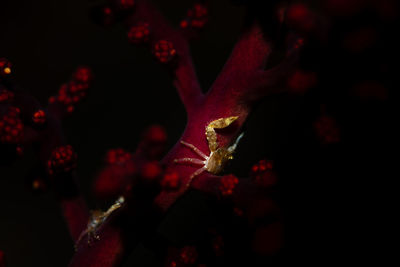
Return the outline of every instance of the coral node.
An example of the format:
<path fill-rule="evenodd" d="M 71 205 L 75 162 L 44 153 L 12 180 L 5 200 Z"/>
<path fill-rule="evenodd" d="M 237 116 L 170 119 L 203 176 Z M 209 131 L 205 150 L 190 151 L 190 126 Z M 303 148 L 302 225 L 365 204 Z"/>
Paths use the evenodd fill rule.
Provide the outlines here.
<path fill-rule="evenodd" d="M 208 21 L 208 8 L 204 5 L 200 3 L 196 3 L 192 8 L 188 10 L 187 15 L 187 17 L 183 20 L 182 20 L 180 24 L 181 28 L 194 27 L 192 28 L 200 29 L 204 27 Z"/>
<path fill-rule="evenodd" d="M 79 83 L 87 84 L 92 81 L 93 77 L 93 75 L 92 71 L 89 67 L 83 66 L 81 66 L 77 68 L 73 75 L 73 80 Z"/>
<path fill-rule="evenodd" d="M 69 172 L 76 168 L 77 162 L 77 155 L 71 145 L 64 145 L 66 146 L 62 146 L 55 148 L 51 154 L 50 158 L 48 161 L 48 172 L 52 175 L 58 173 L 62 173 Z"/>
<path fill-rule="evenodd" d="M 180 259 L 184 264 L 193 264 L 197 261 L 198 255 L 196 248 L 193 246 L 184 246 L 180 251 L 180 255 L 179 253 Z"/>
<path fill-rule="evenodd" d="M 117 164 L 122 165 L 124 164 L 131 159 L 131 153 L 121 148 L 116 148 L 118 149 L 110 149 L 107 153 L 105 158 L 105 162 L 108 164 Z"/>
<path fill-rule="evenodd" d="M 132 26 L 129 30 L 127 34 L 129 42 L 133 44 L 146 43 L 149 41 L 150 31 L 149 24 L 147 23 L 145 23 L 141 22 L 143 23 L 139 23 L 136 25 Z"/>
<path fill-rule="evenodd" d="M 12 65 L 10 61 L 5 58 L 0 58 L 0 76 L 6 76 L 11 74 L 12 70 Z"/>
<path fill-rule="evenodd" d="M 40 109 L 35 112 L 34 113 L 32 117 L 32 121 L 36 124 L 38 125 L 42 125 L 46 122 L 47 118 L 45 111 Z"/>
<path fill-rule="evenodd" d="M 86 97 L 87 94 L 88 84 L 84 83 L 79 83 L 75 81 L 71 81 L 68 83 L 66 83 L 61 86 L 59 90 L 58 94 L 56 98 L 58 101 L 66 106 L 68 112 L 72 112 L 73 111 L 76 104 Z M 56 100 L 50 97 L 49 102 L 50 104 Z"/>
<path fill-rule="evenodd" d="M 6 89 L 4 89 L 0 88 L 0 103 L 10 103 L 14 98 L 14 93 Z"/>
<path fill-rule="evenodd" d="M 269 160 L 260 160 L 260 161 L 252 166 L 251 170 L 250 175 L 254 180 L 256 184 L 264 187 L 268 187 L 274 185 L 276 182 L 276 175 L 274 171 L 273 170 L 273 162 Z"/>
<path fill-rule="evenodd" d="M 225 175 L 227 176 L 223 176 L 220 180 L 220 184 L 219 189 L 222 195 L 224 196 L 228 196 L 233 194 L 233 191 L 235 187 L 239 182 L 239 180 L 236 176 L 232 175 Z"/>
<path fill-rule="evenodd" d="M 9 107 L 4 115 L 0 115 L 0 141 L 1 143 L 10 144 L 17 144 L 23 141 L 23 132 L 24 126 L 20 118 L 20 111 L 18 108 L 14 107 Z"/>
<path fill-rule="evenodd" d="M 163 175 L 162 179 L 160 183 L 163 189 L 178 189 L 180 184 L 180 178 L 177 172 L 175 171 L 168 171 Z"/>
<path fill-rule="evenodd" d="M 165 40 L 159 40 L 159 41 L 155 43 L 153 53 L 160 63 L 169 63 L 177 54 L 177 52 L 172 42 Z"/>

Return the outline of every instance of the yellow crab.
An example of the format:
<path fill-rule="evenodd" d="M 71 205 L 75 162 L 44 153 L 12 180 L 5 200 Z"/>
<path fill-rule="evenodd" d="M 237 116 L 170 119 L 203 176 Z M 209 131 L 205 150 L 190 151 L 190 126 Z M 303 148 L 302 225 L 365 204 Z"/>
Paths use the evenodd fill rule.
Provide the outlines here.
<path fill-rule="evenodd" d="M 228 161 L 233 158 L 233 154 L 236 148 L 238 143 L 243 136 L 243 133 L 239 135 L 235 142 L 229 147 L 218 147 L 217 139 L 217 135 L 214 129 L 222 129 L 227 127 L 233 123 L 234 121 L 238 119 L 238 116 L 230 116 L 232 117 L 222 118 L 218 119 L 211 122 L 207 125 L 205 133 L 210 151 L 210 155 L 208 156 L 206 155 L 196 147 L 192 144 L 182 141 L 181 143 L 189 148 L 201 157 L 204 160 L 193 158 L 182 158 L 173 160 L 175 163 L 184 164 L 192 164 L 202 166 L 202 167 L 198 169 L 190 176 L 187 186 L 189 186 L 193 178 L 201 174 L 202 172 L 207 171 L 213 174 L 217 174 L 221 172 L 225 166 Z"/>

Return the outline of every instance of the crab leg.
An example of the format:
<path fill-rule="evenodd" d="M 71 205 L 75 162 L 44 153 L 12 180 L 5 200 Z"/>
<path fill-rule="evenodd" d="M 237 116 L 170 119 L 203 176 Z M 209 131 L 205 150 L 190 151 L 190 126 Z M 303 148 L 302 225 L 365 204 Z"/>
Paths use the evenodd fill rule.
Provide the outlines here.
<path fill-rule="evenodd" d="M 191 183 L 191 182 L 194 178 L 202 173 L 206 170 L 206 167 L 202 167 L 202 168 L 196 170 L 190 177 L 188 182 L 186 186 L 189 187 Z"/>
<path fill-rule="evenodd" d="M 184 141 L 181 141 L 181 145 L 182 144 L 188 147 L 201 157 L 206 160 L 209 158 L 205 155 L 205 154 L 192 144 L 188 143 Z"/>
<path fill-rule="evenodd" d="M 179 163 L 183 164 L 187 163 L 192 164 L 199 165 L 203 166 L 205 163 L 205 162 L 199 159 L 191 158 L 182 158 L 180 159 L 174 159 L 174 163 Z"/>

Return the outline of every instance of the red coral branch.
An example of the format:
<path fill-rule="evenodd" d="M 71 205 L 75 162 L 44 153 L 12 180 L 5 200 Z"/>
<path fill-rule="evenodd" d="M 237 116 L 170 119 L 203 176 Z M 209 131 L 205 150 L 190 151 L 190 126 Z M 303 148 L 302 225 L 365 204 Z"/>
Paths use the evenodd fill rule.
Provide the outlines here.
<path fill-rule="evenodd" d="M 186 190 L 186 186 L 191 175 L 196 169 L 191 166 L 180 165 L 174 164 L 173 160 L 178 158 L 191 157 L 193 153 L 181 144 L 182 140 L 191 143 L 207 154 L 209 153 L 207 141 L 205 137 L 205 127 L 215 119 L 232 116 L 239 116 L 238 120 L 225 131 L 218 136 L 218 142 L 220 146 L 226 146 L 232 143 L 237 136 L 251 109 L 252 103 L 263 96 L 275 92 L 271 90 L 282 84 L 295 63 L 293 53 L 278 66 L 269 70 L 264 70 L 268 57 L 272 51 L 271 44 L 266 40 L 260 27 L 255 23 L 241 36 L 228 61 L 207 95 L 203 97 L 200 90 L 189 53 L 187 43 L 179 33 L 171 29 L 158 12 L 145 2 L 138 2 L 135 12 L 128 21 L 130 25 L 142 21 L 148 22 L 151 34 L 156 39 L 166 39 L 172 42 L 178 51 L 177 66 L 174 70 L 176 77 L 175 83 L 189 116 L 188 124 L 181 138 L 171 151 L 163 158 L 162 163 L 181 178 L 180 187 L 176 190 L 164 189 L 155 199 L 154 204 L 165 213 Z M 125 246 L 123 236 L 118 232 L 109 235 L 112 230 L 106 225 L 99 233 L 101 240 L 98 245 L 81 247 L 72 262 L 76 266 L 90 264 L 85 258 L 86 253 L 95 255 L 108 256 L 107 261 L 100 266 L 114 266 L 122 260 L 121 248 Z M 228 182 L 228 192 L 232 192 L 234 198 L 243 201 L 249 196 L 260 190 L 255 183 L 241 180 L 232 183 Z M 193 181 L 193 187 L 201 190 L 221 194 L 221 178 L 208 173 L 204 173 Z M 98 266 L 98 261 L 90 261 L 91 266 Z M 129 214 L 136 220 L 143 219 L 134 214 Z M 131 245 L 136 240 L 128 240 Z M 113 246 L 105 246 L 110 242 Z"/>
<path fill-rule="evenodd" d="M 136 3 L 135 12 L 126 20 L 129 27 L 142 23 L 148 23 L 150 30 L 150 44 L 152 47 L 160 40 L 166 40 L 171 42 L 176 50 L 177 58 L 177 62 L 173 69 L 174 75 L 174 84 L 178 91 L 180 97 L 189 115 L 192 113 L 199 104 L 203 96 L 201 89 L 192 60 L 188 43 L 187 41 L 180 31 L 174 29 L 158 10 L 151 5 L 149 1 L 141 0 Z"/>
<path fill-rule="evenodd" d="M 60 199 L 60 206 L 65 220 L 71 236 L 73 241 L 76 242 L 78 239 L 81 233 L 86 227 L 89 218 L 89 214 L 86 202 L 81 196 L 76 196 L 72 198 L 66 198 Z"/>

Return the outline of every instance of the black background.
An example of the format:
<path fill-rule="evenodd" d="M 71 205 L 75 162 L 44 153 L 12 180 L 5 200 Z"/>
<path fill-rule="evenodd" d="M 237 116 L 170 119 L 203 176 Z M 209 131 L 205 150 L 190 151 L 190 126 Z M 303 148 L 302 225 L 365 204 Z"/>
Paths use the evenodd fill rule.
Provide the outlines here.
<path fill-rule="evenodd" d="M 392 146 L 389 126 L 398 121 L 391 118 L 390 99 L 382 101 L 362 101 L 346 93 L 349 85 L 368 76 L 384 82 L 388 89 L 394 88 L 393 69 L 396 65 L 393 54 L 396 50 L 392 27 L 367 16 L 365 21 L 377 27 L 381 35 L 375 48 L 359 58 L 343 54 L 334 47 L 313 47 L 307 51 L 311 64 L 322 72 L 318 89 L 303 96 L 278 95 L 270 97 L 259 104 L 246 125 L 245 134 L 229 170 L 240 176 L 246 176 L 251 165 L 261 158 L 275 159 L 280 177 L 281 198 L 286 222 L 286 248 L 283 260 L 325 265 L 334 261 L 341 262 L 349 256 L 354 261 L 378 258 L 378 245 L 385 244 L 385 226 L 393 194 L 382 192 L 389 187 L 389 147 Z M 83 64 L 92 67 L 95 77 L 88 99 L 65 121 L 64 127 L 68 143 L 74 146 L 79 156 L 78 171 L 83 191 L 92 208 L 99 207 L 90 191 L 91 181 L 100 168 L 104 154 L 109 148 L 122 147 L 134 152 L 142 130 L 153 123 L 159 123 L 165 127 L 169 136 L 169 148 L 178 139 L 184 128 L 186 119 L 184 109 L 164 67 L 157 63 L 147 49 L 132 46 L 127 42 L 126 31 L 121 24 L 105 29 L 92 22 L 87 12 L 94 1 L 71 0 L 65 1 L 48 0 L 32 1 L 0 0 L 0 57 L 6 57 L 13 63 L 14 78 L 18 85 L 45 104 L 49 96 L 55 93 L 63 82 L 67 81 L 76 67 Z M 5 251 L 9 266 L 66 266 L 73 253 L 73 247 L 53 194 L 34 195 L 23 180 L 31 168 L 29 151 L 26 158 L 10 166 L 2 166 L 0 170 L 0 249 Z M 192 53 L 202 87 L 208 89 L 224 64 L 241 30 L 246 11 L 243 6 L 232 5 L 228 0 L 210 2 L 211 21 L 200 39 L 192 42 Z M 212 219 L 202 195 L 193 192 L 178 204 L 159 229 L 161 233 L 173 240 L 196 231 L 196 225 Z M 326 104 L 331 114 L 336 117 L 341 128 L 341 143 L 325 146 L 320 144 L 315 136 L 312 126 L 320 111 L 321 104 Z M 177 24 L 192 2 L 181 0 L 168 1 L 154 1 L 173 23 Z M 139 247 L 130 257 L 128 266 L 152 266 L 159 263 L 152 258 L 152 252 Z M 340 25 L 336 30 L 340 33 L 364 21 L 350 21 L 348 25 Z M 378 61 L 386 64 L 386 72 L 377 72 Z M 332 33 L 332 40 L 338 39 L 340 34 Z"/>

